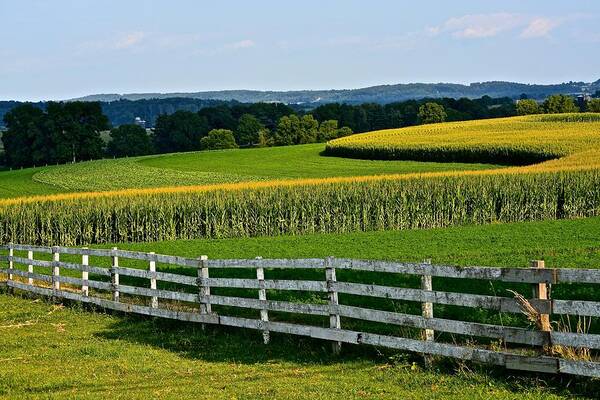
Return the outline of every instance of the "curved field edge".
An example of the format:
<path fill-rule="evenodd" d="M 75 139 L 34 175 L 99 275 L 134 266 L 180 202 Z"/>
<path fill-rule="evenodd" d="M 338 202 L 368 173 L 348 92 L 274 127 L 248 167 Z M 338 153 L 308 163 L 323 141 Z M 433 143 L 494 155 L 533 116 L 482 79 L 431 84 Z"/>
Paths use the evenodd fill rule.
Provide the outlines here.
<path fill-rule="evenodd" d="M 476 127 L 475 132 L 484 131 L 486 135 L 494 135 L 493 129 L 507 125 L 512 126 L 516 123 L 526 135 L 527 142 L 521 145 L 513 143 L 511 148 L 508 144 L 486 143 L 486 137 L 480 140 L 470 132 L 465 136 L 459 136 L 463 141 L 450 143 L 460 149 L 448 149 L 441 144 L 435 144 L 435 137 L 419 138 L 426 141 L 415 148 L 410 146 L 396 150 L 403 154 L 407 152 L 420 152 L 430 161 L 441 161 L 430 158 L 435 154 L 445 154 L 451 158 L 456 156 L 455 150 L 468 159 L 469 154 L 481 155 L 488 151 L 516 156 L 519 160 L 528 154 L 535 158 L 550 160 L 536 164 L 515 167 L 449 171 L 394 173 L 367 175 L 302 178 L 291 179 L 284 177 L 280 179 L 265 178 L 263 182 L 251 182 L 240 178 L 239 174 L 229 174 L 230 183 L 218 183 L 194 185 L 187 185 L 185 179 L 176 186 L 91 191 L 68 194 L 63 194 L 22 197 L 0 200 L 0 206 L 28 202 L 73 200 L 103 197 L 215 191 L 216 190 L 233 190 L 299 186 L 338 183 L 361 182 L 367 183 L 388 180 L 405 180 L 457 176 L 510 175 L 536 173 L 552 173 L 574 171 L 586 171 L 600 168 L 600 122 L 596 122 L 596 115 L 600 119 L 600 114 L 590 114 L 594 117 L 590 121 L 575 122 L 571 118 L 582 118 L 580 114 L 567 115 L 520 117 L 439 124 L 394 130 L 381 131 L 355 135 L 327 143 L 327 149 L 336 148 L 362 152 L 360 148 L 362 142 L 370 142 L 372 135 L 383 135 L 383 147 L 389 146 L 390 141 L 388 135 L 398 135 L 402 138 L 405 132 L 418 132 L 422 129 L 430 129 L 446 131 L 462 131 L 463 127 Z M 151 175 L 159 173 L 181 175 L 192 174 L 194 180 L 203 173 L 195 171 L 185 171 L 187 160 L 174 171 L 166 171 L 147 165 L 153 171 Z M 144 163 L 157 163 L 162 166 L 179 156 L 169 156 L 139 159 Z M 532 120 L 534 124 L 540 122 L 544 128 L 536 134 L 527 130 Z M 309 147 L 293 149 L 277 148 L 271 151 L 305 151 Z M 222 152 L 214 152 L 219 158 L 234 153 Z M 511 142 L 516 139 L 510 135 L 500 139 Z M 124 165 L 134 164 L 132 160 L 118 161 Z M 333 157 L 332 162 L 344 162 L 348 159 L 340 159 Z M 355 141 L 360 144 L 346 147 L 346 143 Z M 186 158 L 195 156 L 188 153 L 180 156 Z M 544 133 L 546 142 L 538 136 Z M 251 150 L 237 150 L 242 154 Z M 376 154 L 384 150 L 377 147 Z M 478 149 L 478 139 L 483 147 Z M 263 152 L 268 149 L 255 149 Z M 105 164 L 110 170 L 110 163 Z"/>
<path fill-rule="evenodd" d="M 413 127 L 370 132 L 333 140 L 327 143 L 325 153 L 332 156 L 351 157 L 361 159 L 402 160 L 423 160 L 449 162 L 460 160 L 464 162 L 494 163 L 508 165 L 529 165 L 577 154 L 590 149 L 600 150 L 600 114 L 585 113 L 575 114 L 541 115 L 423 125 Z"/>
<path fill-rule="evenodd" d="M 429 172 L 455 170 L 496 168 L 491 164 L 428 163 L 409 161 L 373 161 L 324 157 L 321 154 L 325 147 L 324 143 L 304 145 L 249 149 L 243 149 L 181 153 L 109 160 L 101 160 L 56 166 L 42 170 L 34 175 L 34 181 L 56 186 L 65 191 L 87 192 L 92 191 L 107 191 L 125 189 L 203 185 L 282 179 L 320 178 L 342 176 L 361 176 L 375 174 Z"/>

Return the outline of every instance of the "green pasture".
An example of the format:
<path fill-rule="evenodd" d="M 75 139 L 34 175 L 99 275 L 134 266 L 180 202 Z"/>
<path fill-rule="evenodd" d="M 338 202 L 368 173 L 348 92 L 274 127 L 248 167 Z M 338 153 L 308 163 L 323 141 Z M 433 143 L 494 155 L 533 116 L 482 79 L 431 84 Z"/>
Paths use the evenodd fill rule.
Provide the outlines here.
<path fill-rule="evenodd" d="M 274 334 L 271 345 L 263 346 L 259 332 L 208 326 L 205 331 L 193 324 L 91 311 L 75 304 L 57 307 L 45 301 L 0 294 L 0 340 L 3 350 L 0 356 L 0 396 L 7 398 L 215 398 L 231 399 L 287 398 L 450 399 L 484 399 L 594 398 L 599 388 L 595 380 L 526 374 L 444 360 L 437 361 L 427 369 L 418 355 L 357 346 L 345 346 L 340 357 L 333 356 L 326 342 L 284 335 Z M 194 257 L 205 254 L 212 258 L 277 257 L 324 257 L 330 255 L 360 258 L 416 261 L 429 257 L 436 263 L 522 267 L 532 259 L 544 259 L 549 267 L 600 267 L 600 218 L 522 223 L 407 231 L 247 238 L 241 239 L 199 240 L 116 245 L 120 248 Z M 371 275 L 351 278 L 375 279 Z M 471 288 L 470 291 L 483 291 L 487 288 Z M 477 321 L 481 315 L 470 315 Z"/>

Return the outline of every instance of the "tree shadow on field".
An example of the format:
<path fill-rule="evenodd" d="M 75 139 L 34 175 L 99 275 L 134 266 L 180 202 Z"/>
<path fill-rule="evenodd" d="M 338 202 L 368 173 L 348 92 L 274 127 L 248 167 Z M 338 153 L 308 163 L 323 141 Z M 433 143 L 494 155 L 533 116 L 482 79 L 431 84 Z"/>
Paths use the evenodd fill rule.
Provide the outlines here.
<path fill-rule="evenodd" d="M 315 365 L 329 365 L 349 363 L 366 363 L 374 366 L 397 365 L 411 366 L 415 364 L 425 369 L 422 357 L 418 354 L 401 352 L 388 349 L 344 344 L 342 352 L 338 357 L 332 353 L 331 343 L 327 341 L 271 332 L 271 342 L 267 345 L 263 345 L 261 332 L 247 329 L 208 325 L 203 329 L 201 324 L 115 313 L 118 320 L 105 330 L 95 335 L 103 339 L 126 341 L 130 343 L 148 345 L 175 353 L 181 357 L 209 362 L 244 364 L 251 365 L 276 361 L 294 363 L 306 366 Z M 437 359 L 431 367 L 436 373 L 448 376 L 474 372 L 485 375 L 493 387 L 501 387 L 518 395 L 525 389 L 540 387 L 548 394 L 595 398 L 600 391 L 600 381 L 563 375 L 539 375 L 518 371 L 509 371 L 503 368 L 464 363 L 449 359 Z M 366 374 L 371 369 L 365 368 Z"/>

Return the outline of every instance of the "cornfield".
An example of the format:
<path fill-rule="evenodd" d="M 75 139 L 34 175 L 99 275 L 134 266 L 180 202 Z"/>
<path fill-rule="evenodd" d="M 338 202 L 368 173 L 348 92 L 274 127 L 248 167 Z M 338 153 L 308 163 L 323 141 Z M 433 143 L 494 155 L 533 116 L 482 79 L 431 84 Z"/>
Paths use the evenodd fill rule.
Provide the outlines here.
<path fill-rule="evenodd" d="M 510 136 L 515 144 L 513 154 L 537 154 L 538 159 L 562 157 L 533 165 L 489 170 L 273 181 L 150 189 L 136 189 L 108 192 L 63 194 L 16 199 L 0 200 L 0 241 L 45 244 L 79 245 L 97 243 L 256 236 L 442 227 L 461 225 L 595 216 L 600 214 L 600 123 L 592 119 L 571 123 L 572 115 L 556 121 L 544 121 L 544 115 L 501 120 L 433 125 L 423 129 L 453 131 L 467 144 L 424 137 L 421 143 L 394 137 L 408 134 L 385 131 L 342 139 L 359 149 L 369 135 L 377 137 L 377 146 L 417 147 L 426 149 L 425 143 L 432 147 L 464 151 L 477 146 L 498 153 Z M 486 123 L 489 130 L 496 130 L 498 138 L 488 133 L 477 133 Z M 529 124 L 537 127 L 537 133 L 524 129 Z M 392 135 L 385 144 L 386 132 Z M 337 140 L 329 145 L 342 146 Z M 481 135 L 489 137 L 487 145 Z"/>
<path fill-rule="evenodd" d="M 167 192 L 141 195 L 90 197 L 76 200 L 42 201 L 8 205 L 0 208 L 0 239 L 5 242 L 76 245 L 111 242 L 171 240 L 206 237 L 214 238 L 293 234 L 441 227 L 460 225 L 593 216 L 600 214 L 600 171 L 501 175 L 471 175 L 422 179 L 397 179 L 265 187 L 250 189 L 171 193 Z"/>
<path fill-rule="evenodd" d="M 600 150 L 600 114 L 576 114 L 543 115 L 425 125 L 400 129 L 385 130 L 350 136 L 328 142 L 326 152 L 332 155 L 360 158 L 377 159 L 397 159 L 422 161 L 463 162 L 479 162 L 512 165 L 528 165 L 575 154 L 594 148 Z"/>

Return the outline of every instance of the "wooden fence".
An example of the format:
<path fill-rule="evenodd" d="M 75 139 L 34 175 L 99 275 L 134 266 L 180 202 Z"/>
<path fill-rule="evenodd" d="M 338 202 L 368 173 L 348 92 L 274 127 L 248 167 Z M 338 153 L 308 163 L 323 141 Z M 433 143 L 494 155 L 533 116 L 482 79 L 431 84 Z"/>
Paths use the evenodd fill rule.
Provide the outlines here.
<path fill-rule="evenodd" d="M 0 269 L 0 273 L 6 275 L 8 287 L 46 296 L 92 304 L 108 309 L 186 321 L 254 329 L 262 332 L 265 344 L 270 341 L 270 331 L 298 335 L 331 341 L 337 353 L 343 343 L 378 346 L 502 366 L 512 369 L 600 377 L 600 363 L 589 360 L 561 358 L 552 349 L 558 347 L 575 349 L 600 349 L 600 334 L 554 330 L 549 316 L 600 317 L 600 302 L 550 299 L 550 286 L 564 283 L 600 284 L 600 269 L 549 269 L 541 262 L 533 262 L 531 268 L 460 267 L 432 264 L 428 261 L 417 263 L 357 260 L 336 258 L 314 259 L 209 259 L 204 256 L 195 259 L 131 251 L 57 247 L 46 247 L 10 244 L 0 247 L 0 259 L 7 268 Z M 470 307 L 505 313 L 523 314 L 524 304 L 505 290 L 505 296 L 440 291 L 433 288 L 434 279 L 452 278 L 498 282 L 522 287 L 531 285 L 535 296 L 527 301 L 538 315 L 538 323 L 528 328 L 440 318 L 434 317 L 434 305 Z M 397 287 L 337 280 L 336 275 L 348 270 L 385 274 L 415 275 L 421 278 L 421 288 Z M 420 303 L 423 311 L 420 315 L 342 304 L 339 294 Z M 272 273 L 282 269 L 302 273 L 311 270 L 323 280 L 265 279 L 265 271 Z M 319 293 L 323 300 L 306 302 L 273 300 L 268 295 L 287 292 Z M 421 331 L 421 336 L 403 337 L 394 334 L 372 332 L 374 326 L 401 327 Z M 210 293 L 224 288 L 251 291 L 255 298 Z M 252 278 L 213 277 L 227 270 L 248 272 L 253 269 Z M 322 326 L 308 325 L 301 315 L 322 316 L 326 322 Z M 232 315 L 231 309 L 241 309 L 257 314 L 248 316 Z M 281 314 L 299 317 L 291 322 L 270 318 Z M 119 260 L 135 260 L 136 268 L 120 267 Z M 350 321 L 363 323 L 360 330 L 343 328 L 356 325 Z M 501 341 L 501 346 L 488 346 L 490 340 Z M 165 272 L 157 271 L 157 264 L 165 265 Z M 99 266 L 107 257 L 111 266 Z M 78 262 L 60 260 L 63 255 Z M 121 277 L 126 277 L 131 282 L 123 285 Z M 97 265 L 92 265 L 90 258 L 98 259 Z M 458 341 L 455 336 L 472 339 Z"/>

